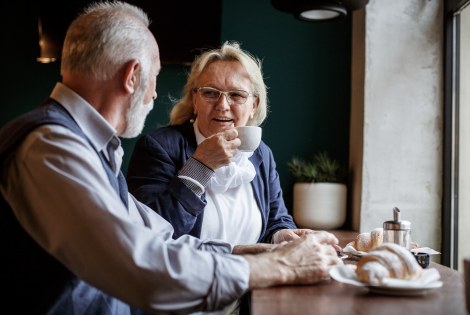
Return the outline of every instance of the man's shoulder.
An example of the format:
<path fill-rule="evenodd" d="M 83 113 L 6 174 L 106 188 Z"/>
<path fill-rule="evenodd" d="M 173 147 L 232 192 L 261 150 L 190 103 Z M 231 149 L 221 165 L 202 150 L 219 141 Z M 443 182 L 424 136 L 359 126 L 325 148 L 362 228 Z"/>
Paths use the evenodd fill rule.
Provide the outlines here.
<path fill-rule="evenodd" d="M 50 99 L 40 106 L 26 113 L 25 113 L 11 121 L 0 130 L 0 153 L 11 150 L 18 144 L 32 131 L 44 125 L 59 125 L 69 129 L 81 135 L 83 134 L 80 129 L 71 116 L 57 103 Z"/>

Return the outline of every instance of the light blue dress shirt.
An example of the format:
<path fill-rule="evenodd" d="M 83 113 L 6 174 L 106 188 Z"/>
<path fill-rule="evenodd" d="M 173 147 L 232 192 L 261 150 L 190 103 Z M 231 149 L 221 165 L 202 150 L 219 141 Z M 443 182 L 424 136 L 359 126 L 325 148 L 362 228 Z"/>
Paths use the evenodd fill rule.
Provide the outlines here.
<path fill-rule="evenodd" d="M 108 156 L 106 150 L 110 141 L 119 141 L 112 126 L 89 104 L 76 93 L 59 82 L 50 96 L 65 107 L 89 139 L 90 143 L 66 128 L 56 125 L 44 125 L 31 132 L 19 147 L 8 167 L 7 178 L 0 187 L 1 191 L 11 206 L 19 222 L 34 239 L 48 252 L 59 260 L 81 279 L 127 303 L 146 310 L 197 310 L 203 307 L 208 310 L 220 309 L 238 298 L 248 290 L 249 265 L 243 257 L 229 254 L 232 249 L 231 244 L 215 241 L 205 242 L 187 235 L 172 241 L 173 228 L 169 223 L 129 194 L 129 209 L 127 209 L 111 185 L 101 162 L 91 145 Z M 115 154 L 116 172 L 120 169 L 123 153 L 120 141 Z"/>

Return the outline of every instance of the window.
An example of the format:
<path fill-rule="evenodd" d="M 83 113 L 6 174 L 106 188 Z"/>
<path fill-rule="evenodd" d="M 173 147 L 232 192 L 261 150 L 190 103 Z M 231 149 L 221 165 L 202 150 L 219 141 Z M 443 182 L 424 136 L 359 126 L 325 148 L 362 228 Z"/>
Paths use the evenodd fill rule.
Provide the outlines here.
<path fill-rule="evenodd" d="M 468 5 L 460 14 L 459 55 L 460 55 L 459 70 L 459 76 L 458 80 L 459 84 L 459 138 L 459 148 L 458 158 L 459 162 L 458 187 L 458 207 L 459 211 L 458 230 L 458 245 L 457 257 L 460 266 L 463 257 L 470 257 L 470 242 L 463 240 L 470 240 L 470 159 L 470 8 Z"/>
<path fill-rule="evenodd" d="M 470 5 L 470 0 L 463 1 L 448 1 L 446 9 L 446 67 L 445 134 L 444 181 L 443 228 L 443 263 L 453 268 L 462 270 L 462 257 L 470 257 L 470 217 Z"/>

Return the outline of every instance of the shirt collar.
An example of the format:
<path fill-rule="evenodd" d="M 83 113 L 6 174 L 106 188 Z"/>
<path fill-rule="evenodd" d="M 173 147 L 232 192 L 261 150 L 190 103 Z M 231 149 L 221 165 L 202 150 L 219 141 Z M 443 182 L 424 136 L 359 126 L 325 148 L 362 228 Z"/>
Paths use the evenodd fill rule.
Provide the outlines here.
<path fill-rule="evenodd" d="M 61 82 L 57 83 L 50 96 L 64 107 L 74 119 L 93 145 L 98 151 L 103 151 L 111 141 L 119 143 L 119 149 L 120 147 L 120 141 L 116 134 L 116 130 L 96 111 L 96 109 L 78 94 Z"/>

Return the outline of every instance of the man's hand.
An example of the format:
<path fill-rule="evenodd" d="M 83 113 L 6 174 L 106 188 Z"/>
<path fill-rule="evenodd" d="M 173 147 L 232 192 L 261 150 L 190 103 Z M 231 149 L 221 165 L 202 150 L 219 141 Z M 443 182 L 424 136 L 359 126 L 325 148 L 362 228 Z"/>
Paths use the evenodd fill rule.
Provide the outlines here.
<path fill-rule="evenodd" d="M 235 245 L 232 251 L 232 254 L 240 255 L 249 254 L 257 254 L 266 252 L 270 252 L 274 250 L 280 246 L 280 245 L 276 244 L 256 243 L 258 244 L 242 245 Z"/>
<path fill-rule="evenodd" d="M 250 289 L 268 287 L 277 285 L 292 284 L 312 284 L 329 278 L 329 269 L 333 266 L 344 263 L 338 257 L 334 246 L 338 241 L 334 235 L 330 233 L 322 231 L 314 233 L 309 233 L 303 237 L 287 243 L 281 244 L 271 252 L 262 253 L 257 255 L 244 255 L 250 265 Z"/>

